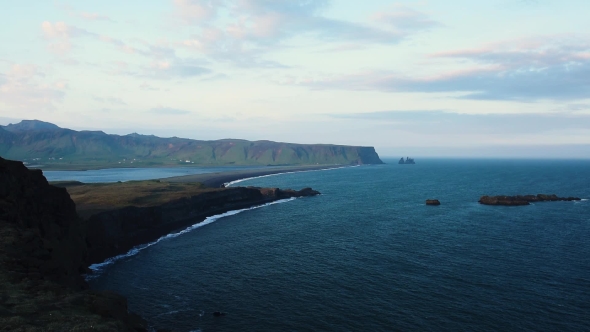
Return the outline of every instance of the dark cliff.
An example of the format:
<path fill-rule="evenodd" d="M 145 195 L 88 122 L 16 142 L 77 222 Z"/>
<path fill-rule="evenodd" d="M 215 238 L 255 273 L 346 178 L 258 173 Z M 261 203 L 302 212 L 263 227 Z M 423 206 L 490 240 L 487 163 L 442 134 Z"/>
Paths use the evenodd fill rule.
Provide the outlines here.
<path fill-rule="evenodd" d="M 318 195 L 317 191 L 307 188 L 298 191 L 273 188 L 238 188 L 207 189 L 203 192 L 185 197 L 168 199 L 166 203 L 142 207 L 130 206 L 99 212 L 90 216 L 88 220 L 81 219 L 77 214 L 76 207 L 66 189 L 53 186 L 48 183 L 40 170 L 29 170 L 20 162 L 0 159 L 0 330 L 21 331 L 147 331 L 147 322 L 140 317 L 128 311 L 127 301 L 123 296 L 110 292 L 90 290 L 81 275 L 86 272 L 88 265 L 125 252 L 134 246 L 152 241 L 170 232 L 198 222 L 208 216 L 232 210 L 245 208 L 285 198 Z"/>
<path fill-rule="evenodd" d="M 10 258 L 2 262 L 4 266 L 15 272 L 23 273 L 32 278 L 44 278 L 63 284 L 83 288 L 84 283 L 80 275 L 85 270 L 86 256 L 85 230 L 77 215 L 74 203 L 70 198 L 66 190 L 49 185 L 40 170 L 29 170 L 21 163 L 0 159 L 0 214 L 3 234 L 0 246 L 4 258 Z"/>
<path fill-rule="evenodd" d="M 85 223 L 78 218 L 74 204 L 65 189 L 49 185 L 41 172 L 28 170 L 21 162 L 9 161 L 0 158 L 0 329 L 14 331 L 65 331 L 74 330 L 85 331 L 91 329 L 101 331 L 145 331 L 144 322 L 137 316 L 128 313 L 126 299 L 116 294 L 89 290 L 81 275 L 87 265 L 87 255 Z"/>
<path fill-rule="evenodd" d="M 241 209 L 263 204 L 281 199 L 293 197 L 312 196 L 320 193 L 309 188 L 298 191 L 273 188 L 238 187 L 215 190 L 188 197 L 177 199 L 161 205 L 146 207 L 131 206 L 98 213 L 88 217 L 88 234 L 89 260 L 90 264 L 102 262 L 108 258 L 125 253 L 129 250 L 138 245 L 151 242 L 175 230 L 189 226 L 210 216 L 233 210 Z"/>

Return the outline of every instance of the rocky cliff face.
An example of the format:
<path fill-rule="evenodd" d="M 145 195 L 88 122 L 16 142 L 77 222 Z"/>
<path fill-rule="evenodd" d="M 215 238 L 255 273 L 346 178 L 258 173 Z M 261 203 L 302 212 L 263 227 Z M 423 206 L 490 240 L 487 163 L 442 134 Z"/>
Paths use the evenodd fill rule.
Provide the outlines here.
<path fill-rule="evenodd" d="M 78 217 L 74 203 L 65 188 L 50 186 L 40 170 L 29 170 L 20 162 L 10 161 L 0 158 L 0 330 L 25 331 L 147 331 L 147 324 L 142 318 L 129 312 L 126 299 L 118 294 L 90 290 L 81 276 L 88 265 L 125 252 L 136 245 L 152 241 L 176 229 L 190 225 L 208 216 L 286 198 L 320 194 L 309 187 L 299 191 L 272 188 L 226 188 L 172 201 L 162 205 L 151 207 L 127 207 L 97 214 L 84 221 Z"/>
<path fill-rule="evenodd" d="M 84 288 L 85 284 L 80 275 L 85 270 L 87 253 L 84 226 L 78 218 L 73 202 L 65 189 L 50 186 L 40 170 L 29 170 L 20 162 L 7 161 L 0 158 L 0 217 L 3 233 L 0 251 L 4 256 L 3 266 L 15 272 L 23 273 L 32 278 L 43 278 L 77 288 Z"/>
<path fill-rule="evenodd" d="M 299 191 L 274 188 L 237 187 L 222 189 L 176 200 L 162 205 L 151 207 L 136 207 L 132 206 L 99 213 L 88 218 L 88 226 L 89 263 L 93 264 L 102 262 L 108 258 L 123 254 L 138 245 L 155 241 L 160 237 L 178 229 L 189 226 L 210 216 L 233 210 L 241 209 L 285 198 L 317 195 L 319 192 L 306 188 Z"/>
<path fill-rule="evenodd" d="M 145 331 L 145 325 L 139 317 L 128 313 L 126 299 L 116 294 L 90 291 L 81 275 L 87 265 L 87 253 L 85 225 L 77 216 L 74 204 L 65 189 L 50 186 L 40 171 L 29 171 L 22 163 L 0 159 L 0 330 L 21 331 L 68 331 L 72 330 L 123 331 Z"/>

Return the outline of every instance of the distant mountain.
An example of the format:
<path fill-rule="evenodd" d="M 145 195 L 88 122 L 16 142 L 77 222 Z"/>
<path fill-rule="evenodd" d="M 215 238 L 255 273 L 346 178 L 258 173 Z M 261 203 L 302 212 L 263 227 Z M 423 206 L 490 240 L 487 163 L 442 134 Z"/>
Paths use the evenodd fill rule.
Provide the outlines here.
<path fill-rule="evenodd" d="M 227 139 L 206 141 L 178 138 L 162 138 L 151 135 L 130 134 L 126 135 L 110 135 L 100 131 L 77 131 L 59 127 L 53 124 L 36 120 L 23 120 L 21 123 L 0 127 L 0 156 L 8 159 L 41 161 L 42 163 L 97 164 L 144 164 L 156 165 L 161 164 L 237 165 L 296 165 L 319 164 L 381 164 L 382 162 L 373 147 L 366 147 L 320 144 L 297 144 L 266 141 L 250 141 L 235 139 Z"/>
<path fill-rule="evenodd" d="M 36 131 L 41 130 L 57 130 L 62 129 L 56 125 L 51 123 L 38 120 L 23 120 L 17 124 L 10 124 L 4 127 L 5 130 L 12 132 L 30 131 L 32 130 Z"/>

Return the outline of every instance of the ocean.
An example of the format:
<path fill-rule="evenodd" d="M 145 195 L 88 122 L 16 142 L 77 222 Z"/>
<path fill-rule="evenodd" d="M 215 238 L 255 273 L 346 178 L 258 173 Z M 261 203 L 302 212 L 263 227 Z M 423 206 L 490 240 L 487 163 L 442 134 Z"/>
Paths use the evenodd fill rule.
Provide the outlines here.
<path fill-rule="evenodd" d="M 92 288 L 113 290 L 127 296 L 130 310 L 144 316 L 155 327 L 186 331 L 590 331 L 590 161 L 558 160 L 470 160 L 416 159 L 417 165 L 398 165 L 396 160 L 387 160 L 388 164 L 276 175 L 243 181 L 234 185 L 266 186 L 299 189 L 309 186 L 321 192 L 320 196 L 295 199 L 210 219 L 205 224 L 166 238 L 137 252 L 100 267 L 89 279 Z M 515 207 L 480 205 L 477 201 L 481 195 L 509 195 L 539 193 L 583 197 L 581 202 L 545 202 Z M 441 206 L 425 206 L 425 199 L 440 199 Z M 215 311 L 226 312 L 224 317 L 213 317 Z M 153 169 L 153 178 L 159 178 L 158 169 Z"/>

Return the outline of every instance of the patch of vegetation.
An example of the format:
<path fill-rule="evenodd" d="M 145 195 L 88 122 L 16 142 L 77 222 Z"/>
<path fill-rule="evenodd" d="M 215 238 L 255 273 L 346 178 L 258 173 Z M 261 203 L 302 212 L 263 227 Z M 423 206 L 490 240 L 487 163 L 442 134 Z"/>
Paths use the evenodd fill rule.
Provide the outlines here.
<path fill-rule="evenodd" d="M 75 203 L 79 214 L 84 218 L 98 212 L 129 206 L 145 207 L 161 205 L 168 202 L 185 197 L 190 197 L 205 192 L 219 190 L 223 189 L 216 189 L 206 188 L 202 183 L 171 183 L 159 180 L 147 180 L 143 181 L 135 181 L 111 183 L 82 184 L 76 181 L 60 182 L 66 189 Z"/>
<path fill-rule="evenodd" d="M 43 169 L 79 169 L 117 167 L 148 167 L 188 165 L 211 166 L 234 165 L 304 165 L 327 164 L 377 164 L 382 163 L 374 149 L 370 147 L 349 146 L 322 144 L 297 144 L 267 141 L 250 141 L 235 139 L 227 139 L 212 141 L 206 141 L 178 138 L 162 138 L 150 135 L 133 134 L 121 136 L 107 134 L 101 131 L 76 131 L 45 123 L 40 124 L 33 121 L 22 125 L 17 125 L 10 127 L 0 127 L 0 155 L 5 158 L 25 161 L 30 165 L 43 165 Z"/>

